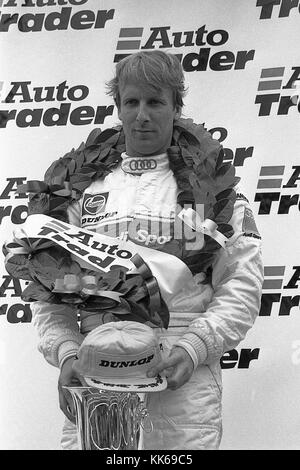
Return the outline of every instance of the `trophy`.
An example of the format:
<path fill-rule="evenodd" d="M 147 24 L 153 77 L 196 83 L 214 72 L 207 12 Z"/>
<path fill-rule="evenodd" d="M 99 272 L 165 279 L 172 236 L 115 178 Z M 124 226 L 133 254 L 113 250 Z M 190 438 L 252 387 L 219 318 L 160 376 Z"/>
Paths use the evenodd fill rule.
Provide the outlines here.
<path fill-rule="evenodd" d="M 72 396 L 75 407 L 77 432 L 80 450 L 133 450 L 142 449 L 145 436 L 152 431 L 153 427 L 147 408 L 147 401 L 148 393 L 164 390 L 167 386 L 166 378 L 159 375 L 155 377 L 147 377 L 147 371 L 161 362 L 161 353 L 162 347 L 159 343 L 153 329 L 145 324 L 132 321 L 108 322 L 97 327 L 87 334 L 79 350 L 73 368 L 83 377 L 86 386 L 71 386 L 65 387 Z"/>
<path fill-rule="evenodd" d="M 153 428 L 145 404 L 145 394 L 140 394 L 133 392 L 112 392 L 96 389 L 92 387 L 65 387 L 71 394 L 75 405 L 77 433 L 79 446 L 80 450 L 134 450 L 141 449 L 143 444 L 144 434 L 151 432 Z"/>

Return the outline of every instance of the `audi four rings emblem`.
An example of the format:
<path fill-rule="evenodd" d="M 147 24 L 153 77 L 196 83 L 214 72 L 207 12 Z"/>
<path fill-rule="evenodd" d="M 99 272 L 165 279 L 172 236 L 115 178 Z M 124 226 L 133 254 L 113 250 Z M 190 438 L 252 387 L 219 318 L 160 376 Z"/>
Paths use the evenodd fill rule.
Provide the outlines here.
<path fill-rule="evenodd" d="M 152 159 L 139 159 L 135 160 L 131 160 L 130 163 L 130 169 L 134 171 L 139 170 L 147 170 L 154 169 L 157 167 L 157 163 L 156 160 Z"/>

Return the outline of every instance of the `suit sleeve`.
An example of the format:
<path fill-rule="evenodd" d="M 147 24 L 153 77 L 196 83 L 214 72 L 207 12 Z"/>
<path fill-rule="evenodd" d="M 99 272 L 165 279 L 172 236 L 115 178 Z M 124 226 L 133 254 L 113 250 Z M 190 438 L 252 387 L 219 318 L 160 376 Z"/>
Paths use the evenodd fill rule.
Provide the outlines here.
<path fill-rule="evenodd" d="M 248 330 L 252 327 L 259 312 L 261 300 L 263 277 L 263 268 L 261 246 L 261 239 L 248 201 L 242 194 L 238 194 L 234 209 L 233 217 L 230 222 L 234 229 L 234 235 L 226 248 L 219 250 L 218 256 L 213 265 L 212 284 L 214 295 L 206 311 L 195 320 L 191 322 L 187 331 L 179 340 L 176 345 L 184 348 L 193 358 L 195 365 L 202 364 L 209 364 L 220 359 L 225 352 L 234 348 L 245 338 Z"/>
<path fill-rule="evenodd" d="M 55 304 L 39 301 L 33 303 L 31 307 L 33 318 L 33 324 L 37 330 L 39 340 L 38 349 L 43 355 L 47 362 L 56 367 L 61 367 L 64 361 L 68 358 L 76 354 L 84 338 L 79 329 L 76 310 L 67 305 L 61 304 Z M 68 210 L 70 223 L 79 226 L 80 206 L 77 202 Z"/>

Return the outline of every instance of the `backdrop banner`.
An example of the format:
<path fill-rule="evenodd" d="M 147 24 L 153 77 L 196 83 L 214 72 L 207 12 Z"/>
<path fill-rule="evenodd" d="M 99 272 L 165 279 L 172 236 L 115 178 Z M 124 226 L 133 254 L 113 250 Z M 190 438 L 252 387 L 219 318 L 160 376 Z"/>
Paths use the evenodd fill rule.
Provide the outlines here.
<path fill-rule="evenodd" d="M 44 0 L 0 0 L 0 46 L 1 62 L 0 85 L 0 126 L 3 160 L 0 178 L 0 199 L 1 247 L 13 231 L 22 228 L 27 216 L 27 193 L 16 193 L 17 186 L 31 180 L 40 180 L 52 162 L 80 144 L 94 128 L 104 129 L 119 124 L 116 107 L 106 92 L 106 82 L 112 78 L 115 64 L 128 54 L 156 49 L 176 54 L 183 65 L 188 90 L 182 115 L 202 124 L 224 147 L 226 161 L 232 161 L 241 180 L 240 187 L 251 204 L 258 228 L 263 238 L 264 282 L 260 313 L 254 326 L 236 349 L 227 352 L 222 356 L 224 429 L 221 449 L 300 449 L 299 415 L 300 369 L 300 252 L 299 247 L 300 219 L 300 130 L 300 91 L 300 0 L 151 0 Z M 2 381 L 0 392 L 0 449 L 59 449 L 63 415 L 59 408 L 57 386 L 58 370 L 47 363 L 38 351 L 38 337 L 33 325 L 30 304 L 22 301 L 20 295 L 27 282 L 14 279 L 6 272 L 2 255 L 0 287 L 0 370 Z"/>

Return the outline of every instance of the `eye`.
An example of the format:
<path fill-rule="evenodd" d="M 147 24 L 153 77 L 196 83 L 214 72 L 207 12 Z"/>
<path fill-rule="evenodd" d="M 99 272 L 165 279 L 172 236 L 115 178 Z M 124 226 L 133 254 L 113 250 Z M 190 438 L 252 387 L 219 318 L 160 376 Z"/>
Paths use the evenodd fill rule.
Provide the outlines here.
<path fill-rule="evenodd" d="M 149 104 L 153 106 L 157 106 L 158 105 L 163 104 L 162 101 L 156 98 L 152 98 L 154 99 L 149 100 Z"/>
<path fill-rule="evenodd" d="M 138 101 L 137 99 L 133 98 L 128 98 L 130 99 L 126 99 L 124 103 L 124 104 L 129 106 L 133 106 L 137 105 Z"/>

